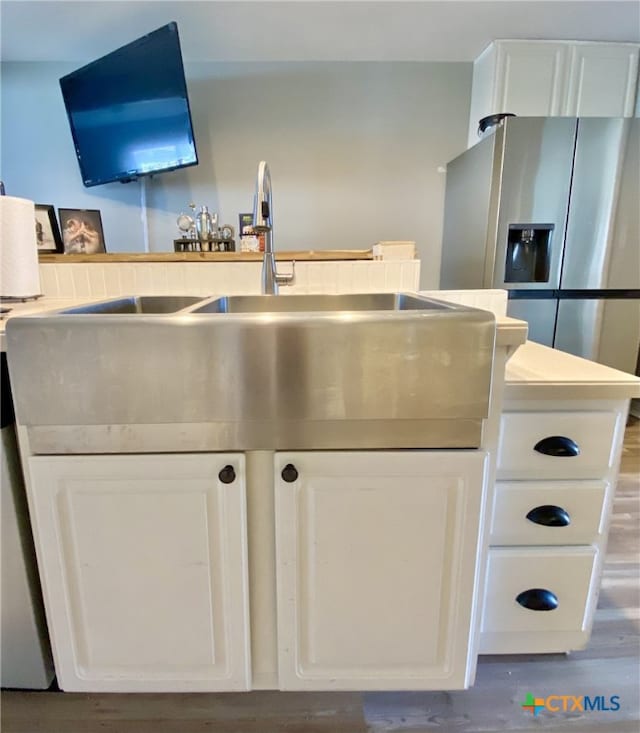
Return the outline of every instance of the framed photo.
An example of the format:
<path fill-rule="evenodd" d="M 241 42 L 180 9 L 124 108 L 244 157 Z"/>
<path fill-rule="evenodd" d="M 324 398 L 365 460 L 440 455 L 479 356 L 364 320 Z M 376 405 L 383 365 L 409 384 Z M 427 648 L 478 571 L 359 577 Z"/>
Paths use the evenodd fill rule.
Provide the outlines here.
<path fill-rule="evenodd" d="M 106 252 L 100 210 L 64 209 L 59 207 L 58 211 L 65 254 L 96 254 Z"/>
<path fill-rule="evenodd" d="M 244 232 L 244 227 L 253 225 L 253 211 L 248 213 L 239 213 L 239 237 L 242 237 Z"/>
<path fill-rule="evenodd" d="M 35 224 L 37 248 L 39 252 L 63 253 L 64 249 L 53 205 L 35 204 Z"/>

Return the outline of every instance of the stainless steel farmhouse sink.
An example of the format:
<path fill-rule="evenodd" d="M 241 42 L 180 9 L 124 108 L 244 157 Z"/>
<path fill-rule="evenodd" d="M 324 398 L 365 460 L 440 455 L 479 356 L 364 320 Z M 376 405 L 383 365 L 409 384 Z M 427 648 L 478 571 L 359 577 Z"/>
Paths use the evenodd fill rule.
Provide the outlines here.
<path fill-rule="evenodd" d="M 19 423 L 27 427 L 32 453 L 83 453 L 305 449 L 460 448 L 480 446 L 482 423 L 488 413 L 496 322 L 493 314 L 403 292 L 344 295 L 233 296 L 212 298 L 117 298 L 91 306 L 11 319 L 7 326 L 7 351 Z"/>

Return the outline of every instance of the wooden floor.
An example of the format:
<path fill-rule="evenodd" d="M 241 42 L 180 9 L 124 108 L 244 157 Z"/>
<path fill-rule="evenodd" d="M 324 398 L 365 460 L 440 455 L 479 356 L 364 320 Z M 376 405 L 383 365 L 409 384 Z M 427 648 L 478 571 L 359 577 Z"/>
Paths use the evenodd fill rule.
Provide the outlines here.
<path fill-rule="evenodd" d="M 627 428 L 621 476 L 618 487 L 604 575 L 592 639 L 587 650 L 569 655 L 481 657 L 475 686 L 467 691 L 448 693 L 294 693 L 259 692 L 236 694 L 113 695 L 7 691 L 2 693 L 1 733 L 202 733 L 276 733 L 425 733 L 442 730 L 448 733 L 495 732 L 503 730 L 590 733 L 637 733 L 640 728 L 640 563 L 640 420 Z M 527 692 L 540 696 L 555 694 L 620 695 L 620 711 L 555 714 L 542 711 L 535 719 L 519 707 Z"/>

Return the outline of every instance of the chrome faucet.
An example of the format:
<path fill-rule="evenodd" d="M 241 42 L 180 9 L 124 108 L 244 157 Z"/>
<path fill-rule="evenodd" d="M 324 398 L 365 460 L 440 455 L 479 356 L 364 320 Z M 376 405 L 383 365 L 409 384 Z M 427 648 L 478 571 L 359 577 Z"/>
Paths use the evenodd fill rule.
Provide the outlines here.
<path fill-rule="evenodd" d="M 295 278 L 295 262 L 292 262 L 292 272 L 288 274 L 282 274 L 277 272 L 275 261 L 273 245 L 273 223 L 272 190 L 270 171 L 268 165 L 265 161 L 260 161 L 258 169 L 254 201 L 253 220 L 253 232 L 265 234 L 265 241 L 262 272 L 262 294 L 278 294 L 279 285 L 292 285 Z"/>

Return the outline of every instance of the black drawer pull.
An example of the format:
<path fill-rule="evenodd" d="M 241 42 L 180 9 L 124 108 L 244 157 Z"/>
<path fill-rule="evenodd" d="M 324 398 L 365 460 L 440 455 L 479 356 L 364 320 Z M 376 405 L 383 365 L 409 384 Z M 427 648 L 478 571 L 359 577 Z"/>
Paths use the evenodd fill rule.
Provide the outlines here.
<path fill-rule="evenodd" d="M 563 436 L 550 436 L 539 441 L 534 447 L 537 452 L 554 457 L 575 457 L 581 454 L 578 444 L 570 438 Z"/>
<path fill-rule="evenodd" d="M 552 592 L 545 589 L 529 589 L 522 592 L 516 597 L 516 601 L 525 608 L 535 611 L 550 611 L 558 608 L 558 597 Z"/>
<path fill-rule="evenodd" d="M 549 527 L 565 527 L 569 525 L 571 521 L 570 516 L 566 510 L 560 507 L 553 505 L 544 505 L 533 508 L 525 517 L 530 521 L 537 524 Z"/>
<path fill-rule="evenodd" d="M 225 484 L 229 484 L 235 481 L 236 475 L 234 468 L 230 464 L 221 469 L 218 475 L 220 481 Z"/>
<path fill-rule="evenodd" d="M 287 464 L 282 470 L 281 474 L 282 478 L 285 482 L 292 483 L 296 481 L 299 475 L 297 470 L 293 464 Z"/>

